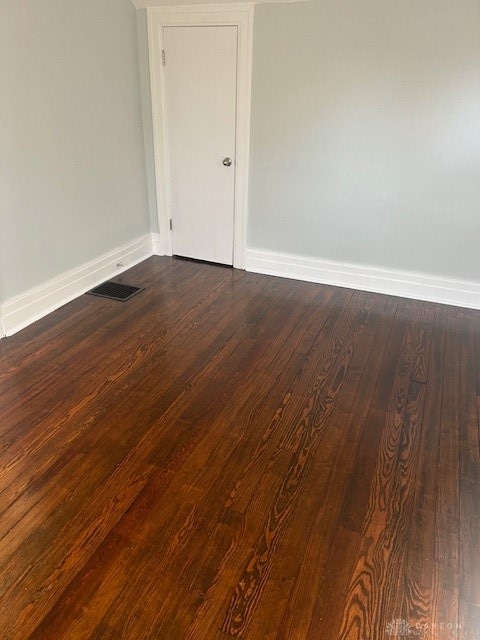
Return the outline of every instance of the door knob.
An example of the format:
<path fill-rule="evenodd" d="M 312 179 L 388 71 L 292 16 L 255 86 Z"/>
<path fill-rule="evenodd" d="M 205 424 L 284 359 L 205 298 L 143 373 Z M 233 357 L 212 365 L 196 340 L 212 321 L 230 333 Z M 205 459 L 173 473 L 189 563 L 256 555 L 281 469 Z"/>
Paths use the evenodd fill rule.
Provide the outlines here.
<path fill-rule="evenodd" d="M 231 166 L 232 164 L 232 159 L 228 157 L 226 157 L 223 161 L 223 165 L 227 167 Z"/>

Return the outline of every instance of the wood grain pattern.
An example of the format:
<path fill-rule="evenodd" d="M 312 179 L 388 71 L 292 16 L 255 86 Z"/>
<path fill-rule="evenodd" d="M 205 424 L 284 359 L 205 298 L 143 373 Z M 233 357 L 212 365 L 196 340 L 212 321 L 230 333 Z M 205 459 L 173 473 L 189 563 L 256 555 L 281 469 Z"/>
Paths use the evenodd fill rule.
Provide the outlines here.
<path fill-rule="evenodd" d="M 258 640 L 409 640 L 478 640 L 480 619 L 480 312 L 256 275 L 209 265 L 154 257 L 131 270 L 121 278 L 147 288 L 125 305 L 85 295 L 0 344 L 0 638 L 7 640 L 79 639 Z"/>

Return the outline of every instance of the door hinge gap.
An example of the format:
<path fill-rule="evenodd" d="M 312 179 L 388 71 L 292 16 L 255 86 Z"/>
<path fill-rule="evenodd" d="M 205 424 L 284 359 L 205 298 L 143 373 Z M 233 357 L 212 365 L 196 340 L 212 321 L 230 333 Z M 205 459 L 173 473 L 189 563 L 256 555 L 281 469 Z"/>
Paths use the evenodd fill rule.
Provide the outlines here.
<path fill-rule="evenodd" d="M 170 230 L 173 230 L 173 221 L 171 218 L 169 221 L 169 226 Z"/>
<path fill-rule="evenodd" d="M 162 65 L 165 66 L 166 64 L 166 57 L 165 50 L 162 50 Z"/>

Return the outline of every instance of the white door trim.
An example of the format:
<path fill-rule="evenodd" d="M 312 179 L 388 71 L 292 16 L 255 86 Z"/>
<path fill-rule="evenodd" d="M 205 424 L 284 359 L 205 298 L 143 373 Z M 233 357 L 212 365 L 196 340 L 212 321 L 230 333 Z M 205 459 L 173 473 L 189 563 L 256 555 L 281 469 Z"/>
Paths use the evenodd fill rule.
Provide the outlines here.
<path fill-rule="evenodd" d="M 247 230 L 251 89 L 253 26 L 253 17 L 254 5 L 248 4 L 170 7 L 153 7 L 147 9 L 154 144 L 155 166 L 157 194 L 158 223 L 163 246 L 162 251 L 164 255 L 172 255 L 172 244 L 170 226 L 171 213 L 170 180 L 164 73 L 162 58 L 164 26 L 211 26 L 222 25 L 237 26 L 238 32 L 237 104 L 234 221 L 233 266 L 244 270 L 246 262 L 246 240 Z"/>

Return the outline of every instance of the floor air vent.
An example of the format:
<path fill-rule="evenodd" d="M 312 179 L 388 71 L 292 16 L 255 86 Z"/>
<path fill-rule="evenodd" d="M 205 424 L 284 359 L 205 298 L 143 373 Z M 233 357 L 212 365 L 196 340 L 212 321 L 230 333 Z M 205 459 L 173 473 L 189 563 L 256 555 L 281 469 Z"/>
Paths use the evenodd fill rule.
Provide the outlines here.
<path fill-rule="evenodd" d="M 87 292 L 88 294 L 119 301 L 126 301 L 144 289 L 139 287 L 113 282 L 106 282 Z"/>

